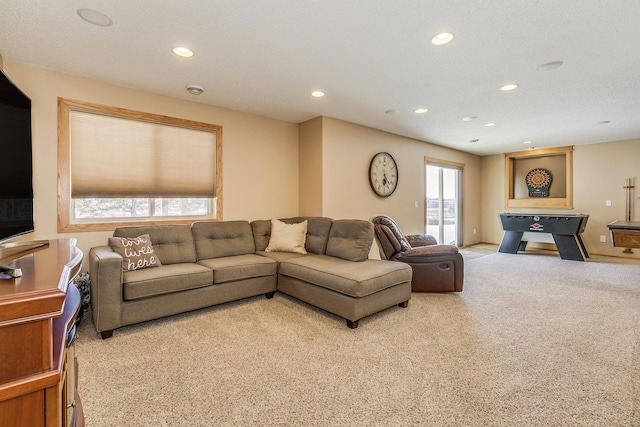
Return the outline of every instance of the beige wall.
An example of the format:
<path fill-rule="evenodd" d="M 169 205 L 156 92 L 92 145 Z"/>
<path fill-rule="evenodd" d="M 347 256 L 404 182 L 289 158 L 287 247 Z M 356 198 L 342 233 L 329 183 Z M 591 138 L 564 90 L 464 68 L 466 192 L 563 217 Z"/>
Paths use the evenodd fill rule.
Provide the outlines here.
<path fill-rule="evenodd" d="M 533 211 L 544 213 L 588 214 L 589 218 L 583 239 L 590 254 L 599 254 L 640 258 L 640 249 L 635 249 L 632 255 L 621 254 L 623 249 L 611 247 L 609 232 L 606 225 L 615 220 L 624 220 L 626 216 L 625 204 L 626 194 L 624 187 L 627 178 L 636 178 L 636 186 L 640 185 L 637 178 L 640 174 L 640 139 L 588 145 L 575 146 L 573 156 L 573 209 L 508 209 L 509 212 L 521 213 Z M 505 172 L 504 155 L 485 156 L 482 161 L 482 191 L 484 198 L 482 213 L 483 221 L 483 230 L 482 241 L 490 243 L 499 243 L 503 234 L 497 214 L 507 211 L 504 204 Z M 640 221 L 640 191 L 636 188 L 633 200 L 633 221 Z M 600 242 L 600 235 L 606 236 L 606 242 Z M 611 200 L 612 205 L 607 208 L 605 200 Z"/>
<path fill-rule="evenodd" d="M 483 197 L 481 219 L 482 217 L 482 230 L 481 241 L 488 243 L 499 243 L 503 233 L 498 216 L 499 213 L 506 211 L 504 207 L 505 193 L 505 162 L 503 155 L 483 156 L 481 167 L 482 173 L 481 184 L 481 191 Z"/>
<path fill-rule="evenodd" d="M 5 60 L 4 71 L 32 100 L 36 232 L 23 239 L 46 239 L 76 237 L 85 254 L 90 247 L 103 244 L 111 232 L 96 232 L 61 234 L 57 232 L 57 98 L 62 97 L 223 125 L 223 165 L 224 219 L 252 219 L 300 215 L 324 215 L 336 218 L 368 218 L 377 213 L 392 215 L 406 234 L 424 232 L 425 157 L 464 164 L 463 183 L 463 244 L 470 245 L 481 242 L 499 243 L 503 233 L 497 215 L 504 210 L 504 155 L 481 157 L 327 117 L 319 117 L 299 125 L 72 76 Z M 612 248 L 606 223 L 625 218 L 625 179 L 639 176 L 640 139 L 574 147 L 573 210 L 550 210 L 546 212 L 587 213 L 590 217 L 584 239 L 590 253 L 625 256 L 620 248 Z M 394 156 L 399 168 L 399 187 L 389 198 L 378 198 L 370 188 L 367 175 L 369 163 L 373 154 L 386 150 Z M 640 191 L 635 191 L 633 220 L 640 221 Z M 599 235 L 605 235 L 608 242 L 600 243 Z M 509 209 L 513 212 L 525 212 L 530 209 Z M 612 201 L 612 207 L 604 206 L 607 199 Z M 632 257 L 640 257 L 640 250 L 636 250 Z"/>
<path fill-rule="evenodd" d="M 24 237 L 29 240 L 74 237 L 78 239 L 78 246 L 87 254 L 90 247 L 105 244 L 110 232 L 94 232 L 58 234 L 57 227 L 57 98 L 61 97 L 216 124 L 223 126 L 223 216 L 225 220 L 238 219 L 253 219 L 298 215 L 298 126 L 294 123 L 285 122 L 132 89 L 54 72 L 9 61 L 4 61 L 4 71 L 32 101 L 33 157 L 36 228 L 34 233 Z"/>
<path fill-rule="evenodd" d="M 299 124 L 299 198 L 300 202 L 299 207 L 300 215 L 307 216 L 322 216 L 323 207 L 322 209 L 323 196 L 322 192 L 323 186 L 322 180 L 323 160 L 322 127 L 323 121 L 323 117 L 319 117 Z"/>
<path fill-rule="evenodd" d="M 322 191 L 321 195 L 322 215 L 337 218 L 349 218 L 368 219 L 375 214 L 385 214 L 394 218 L 405 234 L 424 233 L 425 173 L 424 157 L 429 157 L 464 164 L 463 181 L 463 241 L 466 246 L 480 242 L 482 224 L 480 216 L 482 199 L 480 195 L 481 181 L 481 157 L 473 155 L 335 119 L 323 117 L 322 124 Z M 394 158 L 398 166 L 398 187 L 392 195 L 386 198 L 377 197 L 371 189 L 368 179 L 368 169 L 372 156 L 379 151 L 388 151 Z M 301 163 L 300 167 L 303 171 L 307 165 Z M 373 248 L 372 255 L 378 250 Z M 478 232 L 473 234 L 474 227 Z"/>

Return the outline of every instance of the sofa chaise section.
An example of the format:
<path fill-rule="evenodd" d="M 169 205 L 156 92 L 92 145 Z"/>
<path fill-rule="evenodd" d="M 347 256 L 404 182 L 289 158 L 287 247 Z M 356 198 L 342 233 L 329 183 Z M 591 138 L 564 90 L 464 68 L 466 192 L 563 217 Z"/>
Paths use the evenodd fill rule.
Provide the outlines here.
<path fill-rule="evenodd" d="M 346 319 L 348 327 L 356 328 L 360 319 L 395 305 L 406 307 L 411 296 L 411 284 L 412 272 L 410 267 L 402 263 L 367 259 L 373 239 L 373 226 L 370 222 L 361 220 L 334 220 L 328 232 L 325 253 L 312 256 L 293 257 L 281 261 L 278 272 L 278 290 L 303 301 Z"/>

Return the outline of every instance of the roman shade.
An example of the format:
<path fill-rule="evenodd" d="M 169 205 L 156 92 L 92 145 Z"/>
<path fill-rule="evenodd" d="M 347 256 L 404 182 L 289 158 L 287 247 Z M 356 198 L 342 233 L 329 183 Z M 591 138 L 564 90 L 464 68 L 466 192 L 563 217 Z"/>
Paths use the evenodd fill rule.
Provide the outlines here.
<path fill-rule="evenodd" d="M 173 197 L 214 198 L 216 194 L 216 131 L 191 128 L 75 110 L 69 110 L 71 198 L 130 198 Z"/>

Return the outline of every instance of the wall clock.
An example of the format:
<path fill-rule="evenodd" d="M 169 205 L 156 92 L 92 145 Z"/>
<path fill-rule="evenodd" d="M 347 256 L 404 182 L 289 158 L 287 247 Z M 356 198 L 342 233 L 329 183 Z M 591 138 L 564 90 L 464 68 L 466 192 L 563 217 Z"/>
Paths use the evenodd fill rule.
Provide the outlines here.
<path fill-rule="evenodd" d="M 378 196 L 387 197 L 391 195 L 396 189 L 398 182 L 398 171 L 396 163 L 393 157 L 388 152 L 379 152 L 372 158 L 369 169 L 369 178 L 371 187 Z"/>

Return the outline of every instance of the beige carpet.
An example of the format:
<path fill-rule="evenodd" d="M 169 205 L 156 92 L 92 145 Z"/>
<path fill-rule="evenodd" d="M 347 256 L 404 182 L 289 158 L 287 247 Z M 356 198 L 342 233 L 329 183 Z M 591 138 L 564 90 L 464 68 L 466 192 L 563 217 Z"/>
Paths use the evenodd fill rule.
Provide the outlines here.
<path fill-rule="evenodd" d="M 595 256 L 587 263 L 561 260 L 555 253 L 531 253 L 514 255 L 496 253 L 467 260 L 463 294 L 414 294 L 407 309 L 396 307 L 362 320 L 358 329 L 349 330 L 342 319 L 278 293 L 273 300 L 258 297 L 117 330 L 112 338 L 100 341 L 89 318 L 82 319 L 77 347 L 80 389 L 87 426 L 565 426 L 640 426 L 640 262 Z"/>

